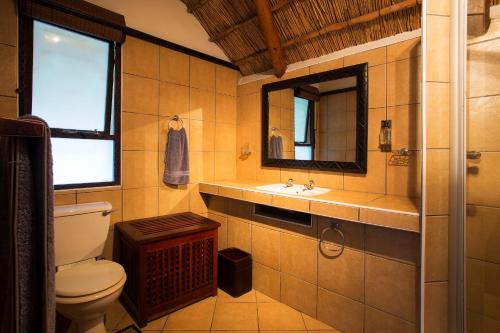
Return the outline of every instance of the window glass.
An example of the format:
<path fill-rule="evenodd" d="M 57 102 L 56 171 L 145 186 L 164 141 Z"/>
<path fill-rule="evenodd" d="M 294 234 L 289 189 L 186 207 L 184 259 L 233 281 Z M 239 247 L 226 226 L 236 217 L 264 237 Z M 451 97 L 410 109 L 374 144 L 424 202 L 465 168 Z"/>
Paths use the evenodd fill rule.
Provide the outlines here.
<path fill-rule="evenodd" d="M 294 116 L 295 142 L 306 142 L 307 134 L 308 114 L 308 110 L 309 100 L 298 97 L 294 97 Z"/>
<path fill-rule="evenodd" d="M 59 128 L 80 130 L 103 131 L 105 122 L 105 113 L 107 89 L 108 57 L 110 49 L 109 43 L 34 20 L 33 59 L 33 81 L 32 114 L 37 115 L 46 120 L 51 128 Z"/>
<path fill-rule="evenodd" d="M 295 146 L 295 154 L 294 159 L 297 160 L 312 160 L 312 146 Z"/>
<path fill-rule="evenodd" d="M 88 183 L 111 182 L 114 180 L 113 164 L 114 162 L 114 140 L 83 139 L 52 138 L 53 169 L 54 179 L 54 185 L 62 185 Z"/>

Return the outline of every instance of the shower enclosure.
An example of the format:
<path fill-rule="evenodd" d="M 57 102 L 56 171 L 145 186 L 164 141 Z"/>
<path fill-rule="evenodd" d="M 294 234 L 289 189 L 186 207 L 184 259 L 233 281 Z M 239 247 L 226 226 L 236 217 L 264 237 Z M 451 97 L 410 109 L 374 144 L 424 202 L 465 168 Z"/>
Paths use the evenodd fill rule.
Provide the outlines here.
<path fill-rule="evenodd" d="M 453 3 L 453 19 L 452 40 L 454 44 L 453 60 L 454 84 L 452 91 L 452 101 L 454 105 L 451 125 L 454 156 L 451 161 L 452 182 L 451 187 L 452 219 L 450 225 L 450 332 L 500 332 L 500 5 L 498 0 L 459 0 Z"/>

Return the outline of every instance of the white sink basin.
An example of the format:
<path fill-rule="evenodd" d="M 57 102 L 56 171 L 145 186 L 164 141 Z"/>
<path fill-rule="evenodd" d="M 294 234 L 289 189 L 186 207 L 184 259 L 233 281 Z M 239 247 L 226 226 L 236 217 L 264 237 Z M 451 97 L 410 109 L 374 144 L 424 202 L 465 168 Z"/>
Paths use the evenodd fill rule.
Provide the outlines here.
<path fill-rule="evenodd" d="M 304 185 L 294 185 L 290 187 L 287 187 L 283 184 L 272 184 L 268 185 L 264 185 L 256 187 L 258 190 L 262 190 L 267 191 L 283 194 L 301 195 L 306 196 L 313 196 L 320 195 L 326 193 L 330 191 L 330 189 L 318 187 L 314 187 L 314 189 L 310 190 L 305 189 Z"/>

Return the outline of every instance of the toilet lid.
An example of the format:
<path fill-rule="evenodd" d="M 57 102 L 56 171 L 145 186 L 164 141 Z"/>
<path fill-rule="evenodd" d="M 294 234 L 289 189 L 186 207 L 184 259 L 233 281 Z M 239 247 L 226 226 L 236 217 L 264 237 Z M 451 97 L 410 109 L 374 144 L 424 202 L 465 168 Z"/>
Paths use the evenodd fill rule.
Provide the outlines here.
<path fill-rule="evenodd" d="M 56 295 L 66 297 L 75 297 L 93 294 L 109 288 L 119 282 L 124 277 L 124 270 L 122 266 L 114 262 L 106 260 L 99 260 L 86 263 L 78 264 L 69 268 L 56 272 L 55 279 Z"/>

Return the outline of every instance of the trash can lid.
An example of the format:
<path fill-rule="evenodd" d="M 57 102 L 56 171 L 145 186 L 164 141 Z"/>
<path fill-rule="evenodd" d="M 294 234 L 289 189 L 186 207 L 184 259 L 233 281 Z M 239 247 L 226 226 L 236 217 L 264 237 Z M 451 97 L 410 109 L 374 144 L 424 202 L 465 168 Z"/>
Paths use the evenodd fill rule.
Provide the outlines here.
<path fill-rule="evenodd" d="M 248 253 L 237 248 L 229 248 L 219 251 L 219 254 L 223 256 L 232 261 L 238 261 L 249 258 L 251 255 Z"/>

